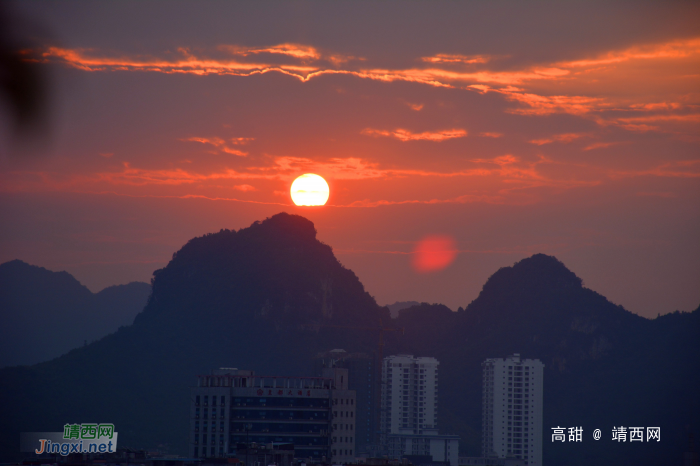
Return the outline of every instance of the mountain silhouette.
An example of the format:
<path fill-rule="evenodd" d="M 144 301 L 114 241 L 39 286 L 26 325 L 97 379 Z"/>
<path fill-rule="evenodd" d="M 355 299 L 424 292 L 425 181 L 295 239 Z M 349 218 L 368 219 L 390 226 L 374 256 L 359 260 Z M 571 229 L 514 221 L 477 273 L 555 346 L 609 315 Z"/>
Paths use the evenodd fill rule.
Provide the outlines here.
<path fill-rule="evenodd" d="M 390 311 L 391 317 L 394 318 L 398 317 L 400 311 L 407 308 L 415 306 L 422 304 L 415 301 L 398 301 L 394 303 L 386 306 Z"/>
<path fill-rule="evenodd" d="M 395 323 L 407 329 L 404 338 L 396 343 L 395 351 L 434 356 L 440 360 L 440 395 L 443 403 L 440 412 L 442 427 L 459 434 L 470 455 L 480 454 L 481 390 L 481 363 L 487 358 L 519 353 L 525 358 L 539 359 L 545 364 L 544 387 L 544 457 L 547 464 L 679 464 L 688 432 L 700 428 L 700 376 L 691 368 L 700 366 L 700 308 L 691 313 L 672 313 L 650 320 L 631 313 L 582 285 L 582 281 L 554 257 L 537 254 L 510 267 L 504 267 L 491 276 L 476 299 L 458 313 L 447 313 L 442 305 L 422 305 L 403 310 Z M 618 444 L 610 440 L 612 427 L 621 426 L 661 426 L 666 435 L 662 446 Z M 547 442 L 549 428 L 581 426 L 589 437 L 577 445 Z M 601 429 L 605 442 L 593 442 L 592 430 Z"/>
<path fill-rule="evenodd" d="M 690 430 L 698 431 L 700 381 L 696 370 L 700 356 L 700 311 L 670 314 L 651 320 L 638 317 L 583 286 L 581 280 L 554 257 L 538 254 L 495 272 L 472 303 L 455 313 L 440 304 L 422 304 L 402 310 L 396 320 L 368 294 L 355 274 L 338 263 L 330 247 L 318 241 L 313 223 L 301 217 L 282 213 L 237 231 L 224 230 L 188 241 L 164 268 L 154 273 L 151 298 L 132 325 L 54 360 L 29 367 L 1 368 L 0 374 L 0 460 L 17 459 L 19 431 L 60 431 L 66 422 L 114 422 L 122 446 L 159 448 L 186 454 L 190 388 L 196 376 L 221 366 L 251 369 L 262 375 L 312 375 L 312 358 L 318 352 L 340 347 L 352 352 L 371 352 L 376 348 L 378 332 L 336 327 L 376 327 L 381 322 L 405 328 L 405 334 L 387 332 L 385 354 L 408 353 L 439 358 L 440 372 L 438 425 L 441 431 L 462 436 L 461 454 L 480 456 L 481 404 L 481 364 L 487 357 L 505 357 L 514 352 L 544 361 L 544 456 L 547 464 L 668 464 L 681 457 Z M 662 426 L 661 444 L 618 444 L 609 440 L 596 443 L 590 436 L 593 428 L 609 431 L 614 426 Z M 583 426 L 587 439 L 579 444 L 548 444 L 548 428 L 557 426 Z"/>
<path fill-rule="evenodd" d="M 282 213 L 238 231 L 225 230 L 193 239 L 174 255 L 167 267 L 154 272 L 152 296 L 144 312 L 137 318 L 149 323 L 163 318 L 201 321 L 205 318 L 239 322 L 259 318 L 281 327 L 322 322 L 332 320 L 336 323 L 359 325 L 377 324 L 380 308 L 364 288 L 353 272 L 343 267 L 334 256 L 331 248 L 317 240 L 314 224 L 303 217 Z"/>
<path fill-rule="evenodd" d="M 72 349 L 116 331 L 120 326 L 132 324 L 134 318 L 143 308 L 150 293 L 150 285 L 138 282 L 108 287 L 94 294 L 67 272 L 53 272 L 41 267 L 30 265 L 19 260 L 14 260 L 0 265 L 0 355 L 0 366 L 33 364 L 55 358 Z M 27 344 L 31 340 L 36 344 Z"/>

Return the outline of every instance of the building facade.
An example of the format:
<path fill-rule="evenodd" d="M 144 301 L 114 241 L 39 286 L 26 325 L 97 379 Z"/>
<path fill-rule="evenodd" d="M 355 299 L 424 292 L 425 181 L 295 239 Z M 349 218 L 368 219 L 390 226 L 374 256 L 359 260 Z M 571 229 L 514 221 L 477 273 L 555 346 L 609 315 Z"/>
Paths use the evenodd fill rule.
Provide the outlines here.
<path fill-rule="evenodd" d="M 348 462 L 354 459 L 355 449 L 354 445 L 355 393 L 347 387 L 347 371 L 343 369 L 334 369 L 325 372 L 323 377 L 304 378 L 300 377 L 269 377 L 257 376 L 251 371 L 223 368 L 198 378 L 198 385 L 191 390 L 190 456 L 201 458 L 236 456 L 237 446 L 255 444 L 266 445 L 293 444 L 296 458 L 313 461 L 330 460 L 334 462 Z"/>
<path fill-rule="evenodd" d="M 482 420 L 482 454 L 484 458 L 511 458 L 522 459 L 524 464 L 530 466 L 542 466 L 542 446 L 543 374 L 544 364 L 538 360 L 526 359 L 522 360 L 517 352 L 505 359 L 488 359 L 483 363 Z"/>
<path fill-rule="evenodd" d="M 426 430 L 437 430 L 438 361 L 434 358 L 426 357 L 415 358 L 410 355 L 396 355 L 384 358 L 382 370 L 381 417 L 381 429 L 383 434 L 403 434 L 420 435 Z"/>
<path fill-rule="evenodd" d="M 377 402 L 378 394 L 377 390 L 375 356 L 364 353 L 349 353 L 341 349 L 337 349 L 323 353 L 319 353 L 314 359 L 314 373 L 318 376 L 322 375 L 325 368 L 343 368 L 348 370 L 348 388 L 355 391 L 356 395 L 355 446 L 358 456 L 372 456 L 374 452 L 372 448 L 377 442 L 377 429 L 378 425 Z"/>
<path fill-rule="evenodd" d="M 459 457 L 459 466 L 524 466 L 524 460 L 511 457 L 507 458 L 494 458 L 472 457 Z"/>
<path fill-rule="evenodd" d="M 382 440 L 389 458 L 398 459 L 405 457 L 420 457 L 430 456 L 434 462 L 447 462 L 454 466 L 458 465 L 459 437 L 454 435 L 439 435 L 437 413 L 438 407 L 438 362 L 435 358 L 425 357 L 414 357 L 410 355 L 396 355 L 384 358 L 382 368 L 381 413 L 381 428 Z"/>
<path fill-rule="evenodd" d="M 432 430 L 419 434 L 387 434 L 387 457 L 394 459 L 401 459 L 406 457 L 410 459 L 421 457 L 429 457 L 432 459 L 427 463 L 442 462 L 450 463 L 450 466 L 458 466 L 459 458 L 459 436 L 455 435 L 439 435 L 437 430 Z"/>
<path fill-rule="evenodd" d="M 325 368 L 322 373 L 323 377 L 333 381 L 333 387 L 330 394 L 332 411 L 330 415 L 331 420 L 330 439 L 330 459 L 333 464 L 355 462 L 356 452 L 355 442 L 356 422 L 356 392 L 349 389 L 348 380 L 348 370 L 343 368 Z"/>

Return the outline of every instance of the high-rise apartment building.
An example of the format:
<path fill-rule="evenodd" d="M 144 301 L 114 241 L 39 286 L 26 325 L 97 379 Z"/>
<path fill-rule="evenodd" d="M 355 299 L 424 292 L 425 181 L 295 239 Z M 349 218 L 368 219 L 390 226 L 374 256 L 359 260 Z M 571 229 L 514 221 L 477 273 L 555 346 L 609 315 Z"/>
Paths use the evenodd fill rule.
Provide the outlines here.
<path fill-rule="evenodd" d="M 213 371 L 211 375 L 198 376 L 198 385 L 192 388 L 191 401 L 190 456 L 195 457 L 235 457 L 238 445 L 249 445 L 253 443 L 266 445 L 293 444 L 296 458 L 319 461 L 325 458 L 335 464 L 355 461 L 355 392 L 347 388 L 347 369 L 326 369 L 321 377 L 279 377 L 257 376 L 251 371 L 224 368 Z"/>
<path fill-rule="evenodd" d="M 438 367 L 439 363 L 435 358 L 425 357 L 416 358 L 410 355 L 397 355 L 384 358 L 382 372 L 382 432 L 386 434 L 422 434 L 425 429 L 437 429 L 437 417 Z"/>
<path fill-rule="evenodd" d="M 543 372 L 544 364 L 538 360 L 526 359 L 522 360 L 517 352 L 505 359 L 492 358 L 482 363 L 483 371 L 482 424 L 482 455 L 486 458 L 492 457 L 503 458 L 509 456 L 524 460 L 524 464 L 530 466 L 542 466 L 542 427 L 543 391 Z"/>
<path fill-rule="evenodd" d="M 382 412 L 381 433 L 389 457 L 397 459 L 408 456 L 431 456 L 433 461 L 447 461 L 453 466 L 457 466 L 459 437 L 451 435 L 439 435 L 437 415 L 438 403 L 438 362 L 435 358 L 425 357 L 414 357 L 410 355 L 397 355 L 384 358 L 382 370 L 382 393 L 381 398 Z"/>
<path fill-rule="evenodd" d="M 355 447 L 357 451 L 357 456 L 374 456 L 374 451 L 371 447 L 377 444 L 376 434 L 378 425 L 377 403 L 378 397 L 376 378 L 377 380 L 375 356 L 364 353 L 350 353 L 340 349 L 317 354 L 314 360 L 314 375 L 321 376 L 324 370 L 330 368 L 343 368 L 348 370 L 348 388 L 356 393 Z"/>

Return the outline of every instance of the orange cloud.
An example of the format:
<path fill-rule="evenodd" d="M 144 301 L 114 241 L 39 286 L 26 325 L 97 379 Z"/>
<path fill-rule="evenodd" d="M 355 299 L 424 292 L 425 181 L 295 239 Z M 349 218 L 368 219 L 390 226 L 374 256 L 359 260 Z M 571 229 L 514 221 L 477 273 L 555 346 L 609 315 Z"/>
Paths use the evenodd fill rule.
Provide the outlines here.
<path fill-rule="evenodd" d="M 217 173 L 203 174 L 185 170 L 179 168 L 173 169 L 146 169 L 136 168 L 125 162 L 122 171 L 116 172 L 102 172 L 96 174 L 96 181 L 102 181 L 112 184 L 124 184 L 137 186 L 152 185 L 176 185 L 189 184 L 213 180 L 228 179 L 241 179 L 258 178 L 258 176 L 254 177 L 228 169 Z"/>
<path fill-rule="evenodd" d="M 514 85 L 533 80 L 551 80 L 561 78 L 569 74 L 568 70 L 550 67 L 513 71 L 491 71 L 487 70 L 470 72 L 460 72 L 440 68 L 393 70 L 378 69 L 362 70 L 363 74 L 374 79 L 382 79 L 388 81 L 403 80 L 428 84 L 445 87 L 454 87 L 459 84 L 481 83 L 503 85 Z"/>
<path fill-rule="evenodd" d="M 286 43 L 270 47 L 252 48 L 246 48 L 233 45 L 224 45 L 219 47 L 220 49 L 228 51 L 233 54 L 236 55 L 246 56 L 260 54 L 279 54 L 305 60 L 317 60 L 321 58 L 321 54 L 313 47 L 296 44 Z"/>
<path fill-rule="evenodd" d="M 496 92 L 520 106 L 507 110 L 513 114 L 538 116 L 556 113 L 567 113 L 591 119 L 603 125 L 615 125 L 634 131 L 660 130 L 658 126 L 644 123 L 618 121 L 616 117 L 601 118 L 600 113 L 611 111 L 679 111 L 683 109 L 682 101 L 697 101 L 697 69 L 700 56 L 700 37 L 661 43 L 638 45 L 622 50 L 607 51 L 591 58 L 554 62 L 510 70 L 493 69 L 491 56 L 484 55 L 464 55 L 439 53 L 430 57 L 422 57 L 421 62 L 427 66 L 407 69 L 359 69 L 347 66 L 343 69 L 329 69 L 323 64 L 332 63 L 338 67 L 353 58 L 333 54 L 325 55 L 312 46 L 288 43 L 262 47 L 247 47 L 228 45 L 218 47 L 244 60 L 196 57 L 187 49 L 179 49 L 180 58 L 166 60 L 150 57 L 103 57 L 93 51 L 49 48 L 43 54 L 46 60 L 59 60 L 71 66 L 88 71 L 133 70 L 168 73 L 212 74 L 250 76 L 271 72 L 283 73 L 305 82 L 323 75 L 341 74 L 385 82 L 406 81 L 437 87 L 468 89 L 484 93 Z M 251 57 L 268 58 L 279 54 L 297 62 L 289 64 L 255 63 L 246 60 Z M 640 92 L 619 94 L 618 88 L 627 88 L 630 77 L 635 77 Z M 455 64 L 467 64 L 474 69 L 468 72 L 448 69 Z M 665 121 L 670 124 L 686 122 L 683 118 Z M 654 95 L 654 101 L 645 101 L 649 95 Z M 679 77 L 678 70 L 685 70 L 685 74 Z M 657 101 L 664 92 L 663 102 Z M 638 66 L 646 67 L 641 73 Z"/>
<path fill-rule="evenodd" d="M 233 138 L 229 139 L 230 142 L 234 144 L 239 144 L 244 145 L 242 144 L 247 144 L 252 141 L 256 139 L 251 137 L 251 138 L 240 137 L 238 138 Z"/>
<path fill-rule="evenodd" d="M 569 143 L 579 138 L 586 136 L 588 136 L 584 134 L 574 133 L 567 133 L 563 134 L 555 135 L 548 138 L 538 139 L 529 141 L 530 143 L 538 145 L 543 145 L 555 142 Z"/>
<path fill-rule="evenodd" d="M 373 136 L 378 136 L 393 137 L 403 142 L 421 140 L 433 141 L 438 142 L 449 139 L 465 137 L 467 136 L 467 131 L 462 129 L 453 129 L 434 132 L 430 132 L 414 133 L 407 130 L 401 129 L 390 131 L 367 128 L 367 129 L 362 130 L 361 134 Z"/>
<path fill-rule="evenodd" d="M 245 192 L 250 191 L 256 191 L 257 189 L 253 186 L 246 184 L 242 184 L 244 185 L 236 185 L 231 188 L 234 189 Z"/>
<path fill-rule="evenodd" d="M 210 138 L 195 137 L 186 138 L 181 140 L 188 141 L 211 145 L 222 152 L 243 157 L 247 156 L 249 153 L 228 147 L 226 141 L 217 137 Z M 252 138 L 233 138 L 229 140 L 232 144 L 245 144 L 254 139 Z"/>
<path fill-rule="evenodd" d="M 439 54 L 429 57 L 422 57 L 421 60 L 425 62 L 434 63 L 450 63 L 473 64 L 477 64 L 486 63 L 491 60 L 491 56 L 479 55 L 467 56 L 463 55 L 453 54 Z"/>
<path fill-rule="evenodd" d="M 665 113 L 644 116 L 620 117 L 607 119 L 601 119 L 600 123 L 604 125 L 615 125 L 633 132 L 647 132 L 652 131 L 667 132 L 674 132 L 678 129 L 689 124 L 696 124 L 700 122 L 700 114 L 674 114 Z M 661 125 L 665 125 L 667 129 L 663 129 Z M 669 127 L 674 129 L 673 131 L 669 130 Z"/>
<path fill-rule="evenodd" d="M 440 172 L 414 169 L 383 169 L 376 163 L 366 161 L 359 158 L 334 158 L 324 162 L 315 161 L 307 158 L 293 157 L 276 157 L 273 166 L 257 169 L 266 172 L 275 171 L 285 178 L 294 177 L 301 172 L 309 172 L 318 173 L 333 179 L 354 180 L 380 178 L 405 177 L 409 176 L 424 177 L 442 177 L 446 178 L 466 176 L 484 176 L 492 174 L 489 170 L 479 168 L 455 171 Z"/>
<path fill-rule="evenodd" d="M 559 65 L 569 68 L 593 68 L 603 65 L 617 64 L 633 60 L 647 60 L 670 59 L 676 59 L 692 57 L 700 55 L 700 38 L 690 38 L 692 39 L 677 40 L 660 44 L 649 44 L 634 46 L 621 51 L 611 51 L 592 59 L 588 59 L 565 62 Z"/>
<path fill-rule="evenodd" d="M 339 207 L 362 208 L 371 208 L 395 205 L 427 205 L 450 204 L 465 204 L 481 202 L 481 203 L 500 204 L 504 204 L 506 200 L 505 196 L 500 194 L 493 195 L 479 194 L 481 195 L 470 194 L 459 196 L 453 198 L 443 199 L 437 199 L 421 200 L 415 199 L 395 201 L 396 200 L 373 200 L 367 199 L 355 201 L 345 206 L 337 206 Z"/>
<path fill-rule="evenodd" d="M 629 106 L 634 109 L 647 110 L 674 110 L 679 109 L 683 106 L 679 103 L 675 102 L 658 102 L 660 103 L 637 104 L 633 104 Z"/>
<path fill-rule="evenodd" d="M 295 178 L 299 173 L 308 172 L 320 173 L 322 176 L 337 180 L 360 180 L 385 178 L 426 177 L 445 178 L 494 176 L 508 182 L 529 180 L 539 183 L 554 183 L 536 171 L 538 166 L 549 162 L 542 158 L 534 162 L 523 162 L 513 155 L 506 155 L 488 159 L 476 159 L 471 161 L 475 165 L 490 164 L 494 167 L 477 167 L 445 172 L 416 169 L 404 169 L 382 168 L 377 162 L 371 162 L 358 158 L 334 158 L 324 161 L 320 161 L 299 157 L 275 157 L 270 165 L 262 166 L 251 166 L 238 170 L 223 168 L 205 173 L 182 168 L 151 169 L 135 167 L 127 162 L 123 163 L 120 170 L 104 171 L 86 175 L 76 175 L 59 182 L 58 177 L 48 172 L 6 172 L 8 180 L 14 179 L 18 183 L 23 176 L 38 178 L 40 183 L 46 188 L 62 190 L 73 187 L 99 184 L 137 186 L 177 186 L 190 185 L 205 186 L 209 183 L 222 181 L 251 180 L 274 180 L 287 182 Z M 254 189 L 251 185 L 227 185 L 228 189 L 247 191 Z"/>
<path fill-rule="evenodd" d="M 253 55 L 263 55 L 267 54 L 274 55 L 282 55 L 305 62 L 318 61 L 324 60 L 331 63 L 336 67 L 352 60 L 364 60 L 363 58 L 338 54 L 323 54 L 315 47 L 299 44 L 286 43 L 267 47 L 251 48 L 233 45 L 223 45 L 218 47 L 219 50 L 223 50 L 235 55 L 246 57 Z"/>
<path fill-rule="evenodd" d="M 624 142 L 598 142 L 589 145 L 583 148 L 584 151 L 586 151 L 598 149 L 605 148 L 622 144 L 624 144 Z"/>
<path fill-rule="evenodd" d="M 304 45 L 289 44 L 255 47 L 224 46 L 214 58 L 184 49 L 166 59 L 150 56 L 107 56 L 95 50 L 47 49 L 44 59 L 92 72 L 129 71 L 207 75 L 256 76 L 268 72 L 280 73 L 305 83 L 321 76 L 341 75 L 387 83 L 402 81 L 450 89 L 449 94 L 469 91 L 504 100 L 508 113 L 528 118 L 565 113 L 598 123 L 600 133 L 566 133 L 530 140 L 538 145 L 579 141 L 584 151 L 601 149 L 626 142 L 603 142 L 609 126 L 637 132 L 659 131 L 674 135 L 696 134 L 700 116 L 697 112 L 698 45 L 700 38 L 608 51 L 579 59 L 503 69 L 503 63 L 484 56 L 438 54 L 415 61 L 411 69 L 389 69 L 381 64 L 372 67 Z M 78 176 L 65 176 L 55 172 L 0 172 L 0 185 L 4 191 L 42 189 L 89 192 L 122 191 L 148 191 L 155 196 L 175 193 L 182 196 L 235 200 L 229 193 L 255 197 L 277 190 L 288 196 L 282 186 L 299 173 L 314 172 L 334 180 L 392 180 L 397 183 L 406 178 L 435 178 L 446 183 L 419 180 L 427 185 L 447 185 L 451 178 L 460 178 L 454 185 L 467 186 L 474 191 L 445 191 L 395 199 L 378 194 L 372 199 L 345 200 L 348 207 L 370 207 L 409 204 L 434 204 L 480 202 L 503 203 L 535 199 L 535 192 L 594 186 L 625 177 L 699 178 L 700 168 L 695 162 L 674 162 L 640 170 L 627 169 L 607 170 L 603 166 L 579 165 L 540 158 L 536 160 L 510 155 L 459 160 L 460 166 L 443 165 L 429 170 L 419 167 L 399 169 L 376 163 L 376 159 L 355 157 L 320 159 L 301 157 L 264 155 L 236 160 L 235 171 L 223 165 L 201 169 L 194 164 L 182 169 L 168 167 L 142 168 L 126 165 Z M 413 132 L 402 128 L 391 130 L 367 128 L 360 133 L 368 136 L 393 138 L 402 142 L 417 141 L 437 142 L 467 136 L 467 130 L 455 128 L 438 131 Z M 244 157 L 253 138 L 188 137 L 182 140 L 207 145 L 206 150 Z M 418 112 L 424 105 L 395 101 Z M 503 137 L 501 132 L 481 132 L 480 137 Z"/>
<path fill-rule="evenodd" d="M 617 120 L 625 123 L 650 122 L 666 122 L 670 121 L 688 123 L 700 123 L 700 114 L 658 114 L 656 115 L 630 117 L 625 117 L 619 118 Z"/>
<path fill-rule="evenodd" d="M 458 194 L 439 197 L 384 199 L 352 199 L 337 207 L 368 208 L 381 206 L 422 204 L 426 205 L 479 203 L 510 204 L 529 204 L 541 201 L 541 195 L 527 189 L 548 188 L 560 191 L 575 188 L 597 186 L 603 181 L 601 177 L 610 179 L 640 175 L 627 173 L 603 173 L 594 167 L 583 167 L 566 162 L 555 162 L 542 156 L 528 162 L 510 153 L 496 157 L 475 159 L 464 162 L 465 167 L 455 170 L 398 169 L 382 167 L 379 163 L 359 158 L 333 158 L 325 160 L 314 160 L 302 157 L 268 157 L 266 165 L 252 165 L 234 170 L 226 167 L 205 171 L 188 168 L 144 168 L 125 163 L 120 168 L 79 175 L 65 175 L 55 172 L 6 172 L 0 174 L 0 189 L 5 192 L 26 192 L 49 191 L 91 193 L 109 193 L 126 196 L 151 197 L 198 198 L 216 200 L 224 200 L 270 204 L 264 199 L 240 199 L 224 194 L 234 191 L 245 193 L 259 192 L 250 181 L 257 180 L 266 183 L 262 196 L 277 190 L 287 201 L 288 189 L 277 186 L 287 186 L 299 173 L 314 172 L 334 181 L 371 180 L 389 180 L 393 183 L 403 183 L 409 178 L 444 179 L 468 178 L 474 181 L 466 184 L 459 182 L 450 187 L 445 183 L 441 183 L 449 191 L 457 188 Z M 465 193 L 464 186 L 470 186 L 470 191 Z"/>
<path fill-rule="evenodd" d="M 71 66 L 86 71 L 142 71 L 157 72 L 169 74 L 179 73 L 201 75 L 217 74 L 221 75 L 248 76 L 276 71 L 304 80 L 308 74 L 318 70 L 317 67 L 302 65 L 251 63 L 211 58 L 198 58 L 191 54 L 185 49 L 180 49 L 183 58 L 170 61 L 156 58 L 106 57 L 97 57 L 88 55 L 86 50 L 75 50 L 50 47 L 42 55 L 47 60 L 53 58 L 58 59 Z"/>
<path fill-rule="evenodd" d="M 559 95 L 547 96 L 526 92 L 522 89 L 509 86 L 504 88 L 489 90 L 503 94 L 508 99 L 528 106 L 530 108 L 519 108 L 506 110 L 510 113 L 524 115 L 549 115 L 555 113 L 567 113 L 581 116 L 589 113 L 595 110 L 603 110 L 613 105 L 598 97 L 575 96 Z M 482 87 L 481 91 L 486 92 Z"/>

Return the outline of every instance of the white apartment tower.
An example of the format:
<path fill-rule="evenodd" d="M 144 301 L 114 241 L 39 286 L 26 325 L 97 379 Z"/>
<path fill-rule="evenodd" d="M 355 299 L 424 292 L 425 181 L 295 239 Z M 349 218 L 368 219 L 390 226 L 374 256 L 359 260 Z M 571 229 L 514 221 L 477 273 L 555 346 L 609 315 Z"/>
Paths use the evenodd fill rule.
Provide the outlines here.
<path fill-rule="evenodd" d="M 423 434 L 423 430 L 430 429 L 437 429 L 437 397 L 438 383 L 437 372 L 439 363 L 435 358 L 427 357 L 414 357 L 410 355 L 396 355 L 384 358 L 382 370 L 382 420 L 381 431 L 386 434 Z"/>
<path fill-rule="evenodd" d="M 482 439 L 482 456 L 503 458 L 510 456 L 523 460 L 526 466 L 542 466 L 542 442 L 543 372 L 544 364 L 538 360 L 527 359 L 521 360 L 520 355 L 516 353 L 505 359 L 491 358 L 483 362 Z"/>
<path fill-rule="evenodd" d="M 386 448 L 390 459 L 400 459 L 408 455 L 429 456 L 436 462 L 448 462 L 452 466 L 458 466 L 459 437 L 455 435 L 439 435 L 437 421 L 438 369 L 439 362 L 433 357 L 414 357 L 410 355 L 397 355 L 384 358 L 382 367 L 381 416 L 381 428 L 382 442 Z"/>

